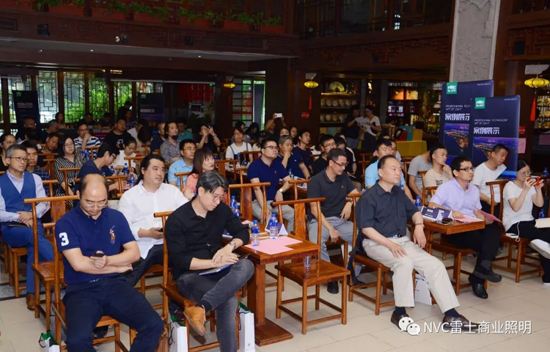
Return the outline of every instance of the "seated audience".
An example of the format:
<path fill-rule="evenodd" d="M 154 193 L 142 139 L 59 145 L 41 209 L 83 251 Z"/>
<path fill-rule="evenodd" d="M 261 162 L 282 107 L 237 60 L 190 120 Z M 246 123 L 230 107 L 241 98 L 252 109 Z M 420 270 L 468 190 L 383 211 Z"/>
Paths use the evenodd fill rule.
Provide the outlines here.
<path fill-rule="evenodd" d="M 180 182 L 180 178 L 174 175 L 176 173 L 187 172 L 191 172 L 193 169 L 193 163 L 195 155 L 196 150 L 196 146 L 192 139 L 182 140 L 179 144 L 180 148 L 180 152 L 181 158 L 171 164 L 168 173 L 168 182 L 172 185 L 176 186 L 179 188 L 181 187 Z M 183 179 L 185 185 L 188 176 L 184 176 Z"/>
<path fill-rule="evenodd" d="M 298 137 L 298 131 L 297 127 L 293 126 L 290 129 L 290 136 L 293 141 L 294 141 L 294 139 Z"/>
<path fill-rule="evenodd" d="M 148 269 L 156 264 L 163 265 L 163 239 L 162 222 L 160 218 L 155 218 L 154 213 L 158 212 L 173 211 L 189 201 L 175 186 L 164 183 L 165 171 L 165 163 L 161 156 L 150 154 L 141 163 L 141 175 L 136 186 L 125 192 L 121 198 L 117 209 L 124 215 L 130 226 L 131 231 L 136 241 L 142 258 L 133 266 L 133 270 L 124 275 L 127 282 L 130 286 L 134 287 Z"/>
<path fill-rule="evenodd" d="M 290 179 L 288 173 L 281 163 L 276 161 L 278 150 L 277 141 L 268 138 L 263 141 L 261 147 L 261 156 L 250 165 L 248 169 L 248 177 L 251 183 L 270 182 L 270 186 L 266 187 L 267 207 L 267 217 L 272 213 L 278 214 L 278 208 L 271 205 L 272 201 L 283 201 L 283 193 L 292 187 L 288 182 Z M 255 187 L 254 189 L 252 209 L 254 217 L 260 220 L 261 223 L 267 219 L 262 219 L 262 213 L 264 201 L 262 187 Z M 294 209 L 288 205 L 282 206 L 283 214 L 283 218 L 288 222 L 288 232 L 290 233 L 294 227 Z M 282 186 L 278 185 L 281 180 L 284 182 Z"/>
<path fill-rule="evenodd" d="M 248 143 L 244 141 L 244 134 L 240 128 L 236 127 L 233 130 L 233 138 L 234 142 L 230 145 L 227 148 L 225 156 L 225 159 L 230 160 L 235 160 L 238 154 L 242 153 L 244 151 L 252 151 L 252 146 Z M 244 155 L 240 155 L 239 164 L 245 161 Z M 248 155 L 248 159 L 247 162 L 252 162 L 252 155 Z"/>
<path fill-rule="evenodd" d="M 1 161 L 0 159 L 0 171 L 7 171 L 8 169 L 7 155 L 6 154 L 8 148 L 17 143 L 16 142 L 15 136 L 9 133 L 5 133 L 0 136 Z"/>
<path fill-rule="evenodd" d="M 24 141 L 29 139 L 25 134 L 30 130 L 34 131 L 38 137 L 38 133 L 35 119 L 32 117 L 25 117 L 23 121 L 23 128 L 19 129 L 16 135 L 15 136 L 16 139 L 18 144 L 20 144 Z"/>
<path fill-rule="evenodd" d="M 33 216 L 30 204 L 25 204 L 24 199 L 47 197 L 40 177 L 25 170 L 28 159 L 26 147 L 19 145 L 12 145 L 7 150 L 6 155 L 8 166 L 7 172 L 0 176 L 0 219 L 2 234 L 2 240 L 11 247 L 27 247 L 26 303 L 29 310 L 35 310 L 35 276 L 31 266 L 34 262 L 34 249 Z M 42 223 L 39 219 L 49 210 L 49 203 L 38 203 L 36 208 L 38 221 L 38 247 L 39 261 L 53 261 L 53 247 L 45 237 Z"/>
<path fill-rule="evenodd" d="M 137 144 L 136 145 L 136 152 L 141 155 L 146 155 L 152 152 L 149 148 L 151 141 L 152 143 L 152 139 L 153 133 L 151 127 L 147 124 L 142 127 L 138 133 L 138 136 L 136 140 Z"/>
<path fill-rule="evenodd" d="M 57 112 L 54 117 L 54 119 L 58 124 L 58 128 L 61 130 L 67 129 L 67 124 L 66 126 L 64 114 L 63 112 Z"/>
<path fill-rule="evenodd" d="M 163 328 L 162 321 L 145 296 L 126 283 L 119 275 L 132 270 L 132 264 L 140 259 L 140 252 L 126 219 L 119 211 L 107 207 L 108 187 L 104 178 L 99 175 L 87 175 L 81 182 L 80 199 L 79 206 L 64 215 L 56 224 L 56 239 L 59 250 L 63 255 L 64 271 L 64 279 L 67 285 L 63 300 L 65 304 L 67 332 L 66 342 L 68 351 L 95 351 L 92 341 L 94 329 L 103 315 L 109 316 L 137 331 L 137 335 L 132 344 L 132 351 L 154 351 L 158 344 Z"/>
<path fill-rule="evenodd" d="M 57 134 L 59 133 L 59 125 L 56 120 L 50 120 L 47 124 L 46 130 L 45 131 L 42 135 L 41 143 L 45 143 L 47 135 L 54 133 Z"/>
<path fill-rule="evenodd" d="M 336 148 L 336 145 L 334 137 L 332 135 L 324 134 L 320 137 L 319 145 L 322 153 L 315 161 L 312 166 L 312 176 L 317 174 L 326 168 L 328 164 L 327 157 L 328 153 L 333 149 Z"/>
<path fill-rule="evenodd" d="M 210 150 L 206 148 L 202 148 L 197 150 L 194 155 L 192 173 L 187 178 L 183 192 L 187 199 L 192 200 L 196 194 L 197 190 L 197 183 L 200 175 L 207 171 L 211 171 L 215 169 L 215 162 L 213 154 Z"/>
<path fill-rule="evenodd" d="M 313 162 L 311 150 L 309 149 L 309 145 L 311 141 L 310 131 L 303 129 L 298 132 L 296 139 L 293 141 L 295 145 L 292 152 L 297 155 L 300 155 L 305 165 L 311 173 Z"/>
<path fill-rule="evenodd" d="M 157 126 L 158 133 L 159 134 L 154 136 L 151 142 L 150 148 L 152 152 L 158 150 L 160 151 L 161 145 L 164 143 L 165 139 L 165 125 L 167 125 L 163 122 L 160 122 Z"/>
<path fill-rule="evenodd" d="M 57 153 L 58 151 L 59 135 L 57 134 L 49 134 L 46 139 L 46 143 L 42 145 L 42 149 L 40 151 L 41 154 L 50 154 Z M 46 156 L 40 156 L 38 159 L 38 163 L 39 167 L 43 167 L 47 165 L 46 164 L 45 160 Z M 31 139 L 26 141 L 32 143 Z M 49 156 L 52 157 L 54 156 Z"/>
<path fill-rule="evenodd" d="M 109 167 L 112 165 L 115 159 L 119 152 L 118 148 L 107 143 L 103 143 L 99 149 L 96 159 L 92 160 L 88 160 L 81 168 L 79 172 L 77 177 L 81 180 L 88 174 L 98 174 L 104 176 L 112 176 L 113 174 Z M 108 187 L 110 191 L 118 189 L 118 183 L 113 183 Z M 77 184 L 77 189 L 79 188 Z"/>
<path fill-rule="evenodd" d="M 290 135 L 281 135 L 279 142 L 279 154 L 277 158 L 277 161 L 281 162 L 289 174 L 296 177 L 304 179 L 310 179 L 310 174 L 308 169 L 305 165 L 299 154 L 295 154 L 292 152 L 293 148 L 293 144 Z"/>
<path fill-rule="evenodd" d="M 477 166 L 475 169 L 474 175 L 472 183 L 479 188 L 482 207 L 482 210 L 489 213 L 491 209 L 491 200 L 490 187 L 485 184 L 488 182 L 495 181 L 506 169 L 506 165 L 504 163 L 509 154 L 509 150 L 504 144 L 497 144 L 492 148 L 487 161 Z M 493 186 L 494 190 L 495 214 L 500 213 L 500 196 L 499 185 Z"/>
<path fill-rule="evenodd" d="M 238 306 L 238 301 L 235 293 L 242 288 L 253 275 L 255 266 L 246 258 L 240 260 L 233 250 L 249 242 L 248 230 L 221 199 L 228 191 L 228 181 L 216 171 L 208 171 L 201 175 L 197 184 L 197 197 L 173 212 L 166 222 L 166 239 L 170 259 L 173 264 L 173 278 L 176 280 L 179 292 L 186 298 L 196 302 L 195 306 L 185 306 L 184 314 L 189 319 L 191 328 L 201 336 L 205 335 L 206 312 L 216 311 L 216 330 L 221 351 L 237 351 L 237 329 L 235 317 Z M 203 271 L 221 267 L 228 264 L 234 264 L 217 274 L 204 276 L 198 274 Z M 228 244 L 223 245 L 222 238 L 224 231 L 231 233 L 232 239 Z"/>
<path fill-rule="evenodd" d="M 179 160 L 180 156 L 180 150 L 178 140 L 178 132 L 177 123 L 172 121 L 165 124 L 165 140 L 160 147 L 160 151 L 161 155 L 166 162 L 169 163 Z"/>
<path fill-rule="evenodd" d="M 212 153 L 217 154 L 218 152 L 218 148 L 221 144 L 221 142 L 215 133 L 212 125 L 208 124 L 203 124 L 200 128 L 200 132 L 196 139 L 197 149 L 206 148 L 212 151 Z"/>
<path fill-rule="evenodd" d="M 450 167 L 446 165 L 447 155 L 447 150 L 445 146 L 441 144 L 437 144 L 430 149 L 430 160 L 432 164 L 432 168 L 426 172 L 424 179 L 424 183 L 425 187 L 439 186 L 444 183 L 452 179 L 452 172 Z"/>
<path fill-rule="evenodd" d="M 511 233 L 520 237 L 530 240 L 530 245 L 538 252 L 544 273 L 542 277 L 543 284 L 550 287 L 550 228 L 537 228 L 535 225 L 535 220 L 532 214 L 534 205 L 541 208 L 544 207 L 544 197 L 542 191 L 545 183 L 542 179 L 537 186 L 537 178 L 531 177 L 531 170 L 528 164 L 524 160 L 519 159 L 517 169 L 517 177 L 515 181 L 507 183 L 504 189 L 503 198 L 503 225 L 507 233 Z"/>
<path fill-rule="evenodd" d="M 78 124 L 84 123 L 85 124 L 89 127 L 87 128 L 93 129 L 93 128 L 96 123 L 94 120 L 93 115 L 94 114 L 87 112 L 89 113 L 86 113 L 84 118 L 79 121 Z"/>
<path fill-rule="evenodd" d="M 113 164 L 114 168 L 118 170 L 123 169 L 126 165 L 131 173 L 137 173 L 136 167 L 136 163 L 133 161 L 130 162 L 124 158 L 129 157 L 135 157 L 136 155 L 135 151 L 137 144 L 136 139 L 132 137 L 128 137 L 124 142 L 124 149 L 120 150 Z"/>
<path fill-rule="evenodd" d="M 326 169 L 313 176 L 308 185 L 307 194 L 307 198 L 312 198 L 323 197 L 327 200 L 321 203 L 321 219 L 317 218 L 318 212 L 315 202 L 311 204 L 311 212 L 308 225 L 309 240 L 315 243 L 318 241 L 317 234 L 319 224 L 320 222 L 322 227 L 321 238 L 321 259 L 330 262 L 330 258 L 327 249 L 326 242 L 330 239 L 334 242 L 338 241 L 340 238 L 349 243 L 353 246 L 353 222 L 349 221 L 352 208 L 352 200 L 346 197 L 349 193 L 358 193 L 358 192 L 345 172 L 345 168 L 347 164 L 347 157 L 345 151 L 337 148 L 331 150 L 328 154 L 328 165 Z M 338 282 L 329 282 L 327 289 L 328 292 L 335 294 L 339 292 Z"/>
<path fill-rule="evenodd" d="M 139 118 L 137 122 L 132 128 L 128 130 L 128 132 L 133 138 L 137 140 L 139 131 L 145 126 L 147 125 L 148 127 L 148 121 L 142 118 Z"/>
<path fill-rule="evenodd" d="M 290 132 L 288 128 L 284 127 L 280 129 L 279 133 L 279 137 L 285 136 L 289 136 L 290 138 Z"/>
<path fill-rule="evenodd" d="M 109 112 L 105 112 L 103 115 L 103 116 L 98 122 L 98 123 L 102 128 L 107 127 L 112 127 L 113 123 L 112 124 L 111 116 Z"/>
<path fill-rule="evenodd" d="M 75 148 L 78 150 L 85 150 L 91 147 L 95 147 L 100 145 L 101 141 L 96 137 L 91 135 L 87 122 L 78 122 L 77 127 L 78 137 L 74 139 Z"/>
<path fill-rule="evenodd" d="M 264 130 L 267 134 L 267 138 L 271 138 L 274 140 L 278 140 L 280 136 L 280 131 L 284 128 L 286 128 L 286 123 L 284 117 L 285 116 L 277 117 L 275 112 L 272 116 L 272 118 L 265 121 Z"/>
<path fill-rule="evenodd" d="M 478 253 L 476 265 L 472 274 L 468 279 L 471 284 L 474 294 L 480 298 L 487 299 L 488 295 L 484 287 L 485 280 L 493 282 L 500 282 L 503 277 L 493 272 L 491 265 L 495 258 L 500 244 L 500 227 L 490 219 L 485 218 L 481 212 L 480 193 L 477 187 L 470 183 L 473 178 L 474 169 L 470 160 L 460 155 L 451 161 L 451 167 L 454 179 L 439 186 L 429 204 L 430 208 L 441 208 L 452 210 L 452 219 L 460 219 L 466 216 L 480 219 L 486 222 L 486 227 L 482 230 L 471 231 L 453 235 L 445 236 L 446 241 L 456 246 L 472 249 Z"/>
<path fill-rule="evenodd" d="M 125 121 L 128 114 L 129 114 L 131 118 L 131 110 L 130 110 L 132 106 L 133 105 L 131 100 L 127 100 L 124 104 L 123 106 L 119 107 L 119 109 L 117 111 L 117 120 L 121 118 L 125 119 Z"/>
<path fill-rule="evenodd" d="M 444 316 L 443 322 L 453 328 L 468 330 L 474 330 L 478 328 L 478 324 L 469 321 L 455 310 L 459 304 L 444 264 L 440 260 L 423 250 L 426 244 L 426 239 L 424 231 L 423 217 L 408 197 L 400 188 L 400 181 L 402 177 L 401 165 L 395 157 L 391 154 L 381 158 L 377 166 L 379 179 L 374 186 L 365 192 L 358 202 L 357 209 L 357 223 L 362 239 L 362 246 L 367 255 L 371 258 L 390 268 L 393 273 L 393 288 L 395 303 L 395 309 L 391 317 L 391 322 L 399 327 L 399 322 L 402 318 L 408 317 L 405 307 L 415 307 L 413 269 L 426 278 L 430 291 Z M 412 240 L 407 234 L 407 222 L 410 218 L 414 225 Z"/>
<path fill-rule="evenodd" d="M 184 118 L 180 118 L 177 123 L 178 133 L 178 142 L 189 139 L 193 140 L 193 134 L 189 131 L 187 129 L 187 120 Z"/>
<path fill-rule="evenodd" d="M 365 188 L 369 189 L 375 185 L 379 178 L 378 167 L 379 160 L 385 156 L 390 155 L 395 156 L 390 139 L 380 138 L 377 141 L 377 148 L 375 152 L 377 159 L 373 159 L 370 165 L 366 168 L 365 173 Z M 399 185 L 412 202 L 413 199 L 409 189 L 405 183 L 405 179 L 403 175 L 402 176 Z"/>
<path fill-rule="evenodd" d="M 244 135 L 245 133 L 245 139 L 248 139 L 248 143 L 249 142 L 254 145 L 254 144 L 259 143 L 259 137 L 260 129 L 258 123 L 254 122 L 245 130 Z"/>
<path fill-rule="evenodd" d="M 80 168 L 84 165 L 85 161 L 81 156 L 80 153 L 76 153 L 75 146 L 72 138 L 67 136 L 62 136 L 59 141 L 58 156 L 54 162 L 54 173 L 58 182 L 58 186 L 55 192 L 55 196 L 65 196 L 66 181 L 68 184 L 69 195 L 74 195 L 74 188 L 75 184 L 74 181 L 77 175 L 78 171 L 68 171 L 67 174 L 68 180 L 65 180 L 64 173 L 60 170 L 63 168 Z"/>
<path fill-rule="evenodd" d="M 419 172 L 423 171 L 427 171 L 431 169 L 432 165 L 430 159 L 430 151 L 426 151 L 426 152 L 413 158 L 407 170 L 408 176 L 408 185 L 414 197 L 418 196 L 422 197 L 422 177 Z"/>
<path fill-rule="evenodd" d="M 358 190 L 362 189 L 360 180 L 356 177 L 357 165 L 354 152 L 348 147 L 346 147 L 347 143 L 345 139 L 342 134 L 342 137 L 335 137 L 335 141 L 337 148 L 345 151 L 346 157 L 349 161 L 346 166 L 345 172 L 352 182 L 356 188 Z"/>
<path fill-rule="evenodd" d="M 38 159 L 38 147 L 30 142 L 25 142 L 20 145 L 26 148 L 27 154 L 27 160 L 28 158 L 27 164 L 26 171 L 39 176 L 42 181 L 50 180 L 50 176 L 49 172 L 43 169 L 37 167 Z M 45 192 L 46 196 L 50 197 L 50 191 L 49 187 L 44 187 Z"/>
<path fill-rule="evenodd" d="M 132 136 L 126 131 L 126 122 L 125 118 L 118 118 L 113 130 L 106 136 L 103 142 L 111 145 L 116 147 L 119 149 L 123 149 L 124 141 L 127 138 Z"/>

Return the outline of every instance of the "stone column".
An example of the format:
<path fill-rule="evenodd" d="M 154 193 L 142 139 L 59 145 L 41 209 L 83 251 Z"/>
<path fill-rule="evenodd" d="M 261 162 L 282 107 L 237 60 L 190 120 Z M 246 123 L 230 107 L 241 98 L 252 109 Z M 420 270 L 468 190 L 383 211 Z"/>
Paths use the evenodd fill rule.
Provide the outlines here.
<path fill-rule="evenodd" d="M 455 0 L 455 9 L 454 16 L 452 46 L 449 81 L 470 81 L 492 79 L 493 77 L 497 36 L 499 12 L 501 0 Z"/>

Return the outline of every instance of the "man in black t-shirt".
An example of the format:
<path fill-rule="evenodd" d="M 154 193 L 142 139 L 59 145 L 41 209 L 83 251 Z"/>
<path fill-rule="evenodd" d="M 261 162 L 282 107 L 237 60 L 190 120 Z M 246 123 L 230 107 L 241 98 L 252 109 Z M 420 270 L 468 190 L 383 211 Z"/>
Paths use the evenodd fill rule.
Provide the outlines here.
<path fill-rule="evenodd" d="M 126 119 L 118 117 L 115 125 L 113 130 L 106 136 L 104 142 L 116 147 L 121 151 L 124 147 L 124 141 L 128 138 L 132 137 L 126 130 Z"/>
<path fill-rule="evenodd" d="M 325 134 L 320 137 L 319 145 L 322 152 L 321 156 L 316 159 L 312 166 L 312 175 L 316 175 L 323 170 L 328 166 L 327 156 L 330 151 L 336 147 L 335 140 L 333 136 L 328 134 Z"/>
<path fill-rule="evenodd" d="M 360 129 L 358 125 L 356 120 L 360 115 L 360 108 L 357 104 L 351 107 L 350 114 L 346 118 L 342 130 L 347 139 L 348 147 L 353 148 L 357 148 L 359 144 L 359 139 Z"/>
<path fill-rule="evenodd" d="M 316 203 L 311 203 L 311 209 L 310 220 L 308 224 L 308 233 L 312 242 L 317 243 L 318 240 L 317 235 L 319 223 L 322 222 L 321 245 L 321 258 L 326 261 L 330 261 L 327 249 L 326 243 L 330 238 L 334 243 L 340 238 L 351 244 L 353 239 L 353 222 L 348 221 L 351 214 L 352 205 L 351 200 L 347 198 L 347 194 L 358 192 L 345 172 L 345 169 L 348 163 L 345 151 L 337 148 L 331 150 L 328 154 L 328 167 L 313 177 L 308 185 L 307 198 L 325 197 L 325 201 L 321 205 L 321 219 L 317 219 L 317 214 Z M 338 293 L 338 282 L 330 282 L 327 289 L 331 293 Z"/>

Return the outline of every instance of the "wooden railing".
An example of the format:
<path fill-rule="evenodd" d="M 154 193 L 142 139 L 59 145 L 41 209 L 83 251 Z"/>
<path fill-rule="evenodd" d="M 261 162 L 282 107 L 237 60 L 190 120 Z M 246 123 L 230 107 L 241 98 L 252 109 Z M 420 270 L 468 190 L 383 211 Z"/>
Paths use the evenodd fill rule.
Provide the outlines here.
<path fill-rule="evenodd" d="M 296 10 L 298 34 L 304 38 L 328 37 L 346 34 L 399 30 L 407 28 L 444 23 L 449 23 L 454 6 L 454 0 L 360 0 L 351 2 L 342 0 L 298 0 Z"/>

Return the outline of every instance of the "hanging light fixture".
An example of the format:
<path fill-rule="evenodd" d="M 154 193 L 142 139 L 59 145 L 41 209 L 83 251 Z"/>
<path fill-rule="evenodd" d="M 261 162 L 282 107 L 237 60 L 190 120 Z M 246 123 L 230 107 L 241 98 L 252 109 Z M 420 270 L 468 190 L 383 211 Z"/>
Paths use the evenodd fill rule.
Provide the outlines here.
<path fill-rule="evenodd" d="M 524 84 L 529 87 L 533 89 L 534 89 L 534 95 L 532 107 L 530 117 L 530 121 L 535 121 L 536 117 L 536 113 L 537 93 L 537 89 L 542 88 L 548 87 L 550 83 L 550 81 L 541 77 L 537 76 L 537 77 L 532 78 L 525 81 Z"/>
<path fill-rule="evenodd" d="M 306 73 L 306 81 L 304 82 L 304 86 L 310 90 L 309 99 L 309 103 L 308 105 L 309 107 L 310 112 L 312 108 L 312 90 L 318 87 L 319 83 L 313 80 L 315 78 L 316 74 L 317 73 Z"/>

